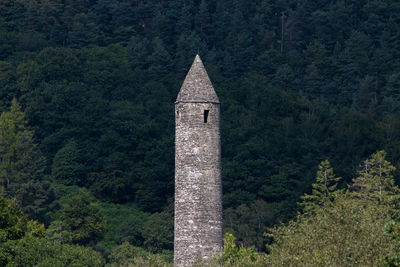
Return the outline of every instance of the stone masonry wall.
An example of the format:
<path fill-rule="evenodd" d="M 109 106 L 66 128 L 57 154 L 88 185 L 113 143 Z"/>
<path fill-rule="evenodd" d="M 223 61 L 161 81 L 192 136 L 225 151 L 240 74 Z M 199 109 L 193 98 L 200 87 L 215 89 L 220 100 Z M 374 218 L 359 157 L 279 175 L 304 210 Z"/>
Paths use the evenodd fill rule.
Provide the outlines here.
<path fill-rule="evenodd" d="M 212 255 L 223 250 L 222 199 L 221 172 L 220 116 L 219 103 L 193 103 L 177 102 L 175 106 L 176 126 L 175 151 L 175 219 L 174 264 L 178 267 L 192 265 L 196 260 L 201 259 L 207 261 L 211 259 Z M 207 122 L 204 121 L 204 110 L 208 110 Z"/>

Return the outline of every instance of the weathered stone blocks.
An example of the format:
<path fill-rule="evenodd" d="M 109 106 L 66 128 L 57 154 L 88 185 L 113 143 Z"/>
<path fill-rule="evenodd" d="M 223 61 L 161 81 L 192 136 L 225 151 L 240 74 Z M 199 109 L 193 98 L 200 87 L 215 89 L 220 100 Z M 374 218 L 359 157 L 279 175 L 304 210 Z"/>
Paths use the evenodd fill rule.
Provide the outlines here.
<path fill-rule="evenodd" d="M 194 63 L 188 73 L 176 100 L 175 107 L 176 130 L 175 135 L 175 221 L 174 244 L 174 265 L 178 267 L 191 265 L 197 260 L 211 260 L 212 256 L 222 250 L 223 246 L 222 203 L 221 166 L 220 121 L 220 113 L 219 100 L 213 88 L 199 56 L 196 56 Z"/>

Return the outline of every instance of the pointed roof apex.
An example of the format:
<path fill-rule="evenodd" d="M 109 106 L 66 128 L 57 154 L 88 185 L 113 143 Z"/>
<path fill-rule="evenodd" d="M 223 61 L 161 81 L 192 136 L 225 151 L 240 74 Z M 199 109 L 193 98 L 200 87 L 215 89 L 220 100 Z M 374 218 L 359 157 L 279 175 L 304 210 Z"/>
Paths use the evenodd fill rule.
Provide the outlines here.
<path fill-rule="evenodd" d="M 220 103 L 218 97 L 215 92 L 207 73 L 201 60 L 198 54 L 197 54 L 191 67 L 184 81 L 176 100 L 176 102 L 200 102 Z"/>

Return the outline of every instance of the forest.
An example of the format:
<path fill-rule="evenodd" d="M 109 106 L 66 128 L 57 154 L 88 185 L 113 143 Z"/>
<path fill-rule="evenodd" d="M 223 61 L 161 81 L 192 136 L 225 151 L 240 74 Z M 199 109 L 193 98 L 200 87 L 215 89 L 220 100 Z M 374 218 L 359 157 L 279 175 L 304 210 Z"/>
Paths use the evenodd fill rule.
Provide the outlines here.
<path fill-rule="evenodd" d="M 309 266 L 400 265 L 400 207 L 398 186 L 400 179 L 400 1 L 368 0 L 169 0 L 0 0 L 0 266 L 169 266 L 172 261 L 173 238 L 174 158 L 174 101 L 196 54 L 200 54 L 221 103 L 222 165 L 224 220 L 226 246 L 220 263 L 229 266 Z M 308 245 L 317 248 L 314 255 L 306 253 Z M 374 258 L 367 258 L 376 249 L 382 252 Z M 354 242 L 348 245 L 345 236 L 353 237 Z M 348 250 L 338 251 L 345 242 Z M 328 231 L 333 228 L 341 235 Z M 341 213 L 350 216 L 338 218 Z"/>

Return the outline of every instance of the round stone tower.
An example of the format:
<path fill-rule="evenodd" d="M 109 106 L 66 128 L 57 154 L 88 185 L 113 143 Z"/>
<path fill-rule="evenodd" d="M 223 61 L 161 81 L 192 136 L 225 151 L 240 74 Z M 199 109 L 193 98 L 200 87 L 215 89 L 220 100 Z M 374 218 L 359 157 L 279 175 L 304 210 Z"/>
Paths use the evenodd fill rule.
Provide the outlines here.
<path fill-rule="evenodd" d="M 221 171 L 220 119 L 220 103 L 201 60 L 197 55 L 184 81 L 175 103 L 175 118 L 176 122 L 175 141 L 175 220 L 174 243 L 174 265 L 178 267 L 191 265 L 198 260 L 210 261 L 214 254 L 222 251 L 223 247 L 222 200 Z"/>

